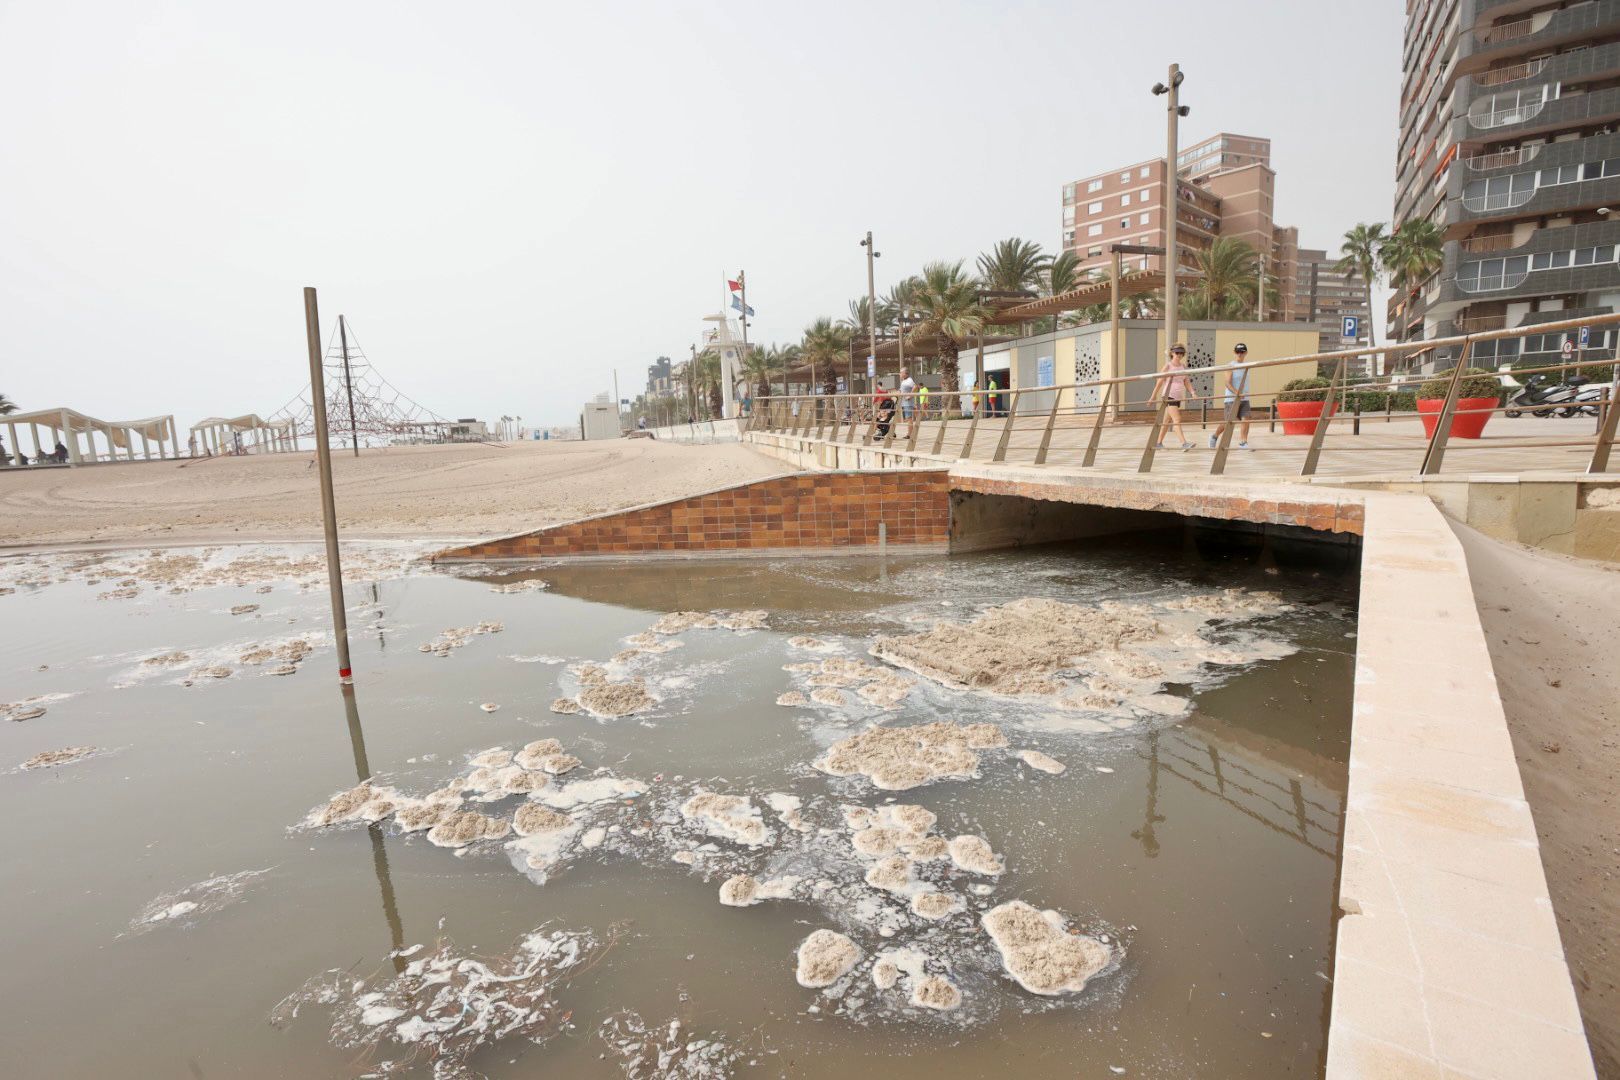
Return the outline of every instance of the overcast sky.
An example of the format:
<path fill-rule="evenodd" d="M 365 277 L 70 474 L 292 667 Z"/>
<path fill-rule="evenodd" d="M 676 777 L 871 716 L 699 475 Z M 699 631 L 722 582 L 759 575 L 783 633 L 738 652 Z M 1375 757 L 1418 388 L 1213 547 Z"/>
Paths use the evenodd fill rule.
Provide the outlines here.
<path fill-rule="evenodd" d="M 26 409 L 65 406 L 111 420 L 174 412 L 184 427 L 206 414 L 273 413 L 307 382 L 300 287 L 318 286 L 324 331 L 344 312 L 373 362 L 399 389 L 446 417 L 520 415 L 530 424 L 573 424 L 580 403 L 613 383 L 633 397 L 657 355 L 684 356 L 724 297 L 724 275 L 747 268 L 755 341 L 792 341 L 817 314 L 840 315 L 866 285 L 860 235 L 877 232 L 879 292 L 929 259 L 967 258 L 1014 234 L 1058 249 L 1064 182 L 1163 153 L 1163 110 L 1147 91 L 1173 59 L 1186 70 L 1184 145 L 1223 129 L 1272 138 L 1279 223 L 1299 225 L 1302 246 L 1336 249 L 1345 228 L 1391 214 L 1402 5 L 1395 0 L 1360 3 L 1193 2 L 659 3 L 143 3 L 0 0 L 0 391 Z"/>

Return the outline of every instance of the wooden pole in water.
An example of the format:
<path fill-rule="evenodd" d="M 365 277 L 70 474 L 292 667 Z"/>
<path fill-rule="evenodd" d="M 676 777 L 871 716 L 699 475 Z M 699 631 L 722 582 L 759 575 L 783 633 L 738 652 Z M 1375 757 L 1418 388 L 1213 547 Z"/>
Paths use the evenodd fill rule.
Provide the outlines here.
<path fill-rule="evenodd" d="M 303 290 L 310 372 L 314 431 L 317 454 L 330 594 L 333 612 L 334 634 L 338 652 L 340 682 L 345 685 L 353 684 L 338 541 L 323 371 L 323 351 L 320 333 L 316 291 L 312 286 Z"/>

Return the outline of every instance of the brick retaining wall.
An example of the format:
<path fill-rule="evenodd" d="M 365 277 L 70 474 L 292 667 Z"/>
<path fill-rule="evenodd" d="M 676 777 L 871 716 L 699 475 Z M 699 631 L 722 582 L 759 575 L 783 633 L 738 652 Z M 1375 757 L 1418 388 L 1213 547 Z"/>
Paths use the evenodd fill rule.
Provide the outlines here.
<path fill-rule="evenodd" d="M 778 551 L 876 547 L 879 523 L 884 524 L 889 545 L 946 547 L 951 522 L 947 472 L 912 470 L 880 473 L 833 472 L 788 475 L 580 520 L 532 532 L 447 550 L 434 555 L 434 561 L 665 554 L 761 554 Z"/>

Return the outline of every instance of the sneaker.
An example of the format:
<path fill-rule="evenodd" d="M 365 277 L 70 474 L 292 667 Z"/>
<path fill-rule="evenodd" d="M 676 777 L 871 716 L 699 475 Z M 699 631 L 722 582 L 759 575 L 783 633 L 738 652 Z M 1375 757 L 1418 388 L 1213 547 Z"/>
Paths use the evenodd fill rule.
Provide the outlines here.
<path fill-rule="evenodd" d="M 1212 450 L 1218 446 L 1219 435 L 1211 435 L 1209 441 L 1209 446 Z"/>
<path fill-rule="evenodd" d="M 1238 443 L 1239 448 L 1247 450 L 1250 449 L 1249 444 L 1245 441 Z"/>
<path fill-rule="evenodd" d="M 1160 450 L 1165 449 L 1164 443 L 1160 442 L 1155 444 L 1155 449 Z"/>
<path fill-rule="evenodd" d="M 1189 440 L 1183 443 L 1181 448 L 1183 452 L 1193 449 L 1195 444 Z"/>

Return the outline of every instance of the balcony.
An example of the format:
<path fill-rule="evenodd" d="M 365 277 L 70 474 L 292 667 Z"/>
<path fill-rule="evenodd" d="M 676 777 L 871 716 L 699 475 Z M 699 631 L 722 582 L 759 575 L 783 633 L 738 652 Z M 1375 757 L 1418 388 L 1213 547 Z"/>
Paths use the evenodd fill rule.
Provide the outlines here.
<path fill-rule="evenodd" d="M 1511 232 L 1491 235 L 1470 237 L 1462 241 L 1460 246 L 1463 251 L 1470 254 L 1480 254 L 1508 250 L 1514 248 L 1513 237 Z"/>
<path fill-rule="evenodd" d="M 1460 243 L 1447 243 L 1440 277 L 1443 281 L 1436 295 L 1424 297 L 1424 311 L 1446 305 L 1465 305 L 1485 301 L 1568 294 L 1613 289 L 1620 284 L 1620 267 L 1613 258 L 1601 263 L 1534 268 L 1535 255 L 1620 246 L 1620 222 L 1594 222 L 1580 225 L 1536 230 L 1523 244 L 1494 253 L 1496 258 L 1476 256 L 1465 251 Z M 1527 265 L 1521 269 L 1514 265 L 1516 256 L 1525 256 Z M 1469 284 L 1459 282 L 1459 274 L 1469 275 Z"/>
<path fill-rule="evenodd" d="M 1472 80 L 1475 86 L 1492 89 L 1535 76 L 1545 68 L 1551 58 L 1541 58 L 1527 62 L 1503 67 L 1488 69 L 1475 75 Z"/>
<path fill-rule="evenodd" d="M 1480 26 L 1459 36 L 1457 70 L 1459 74 L 1476 74 L 1488 68 L 1493 61 L 1519 54 L 1543 50 L 1589 37 L 1601 29 L 1612 27 L 1620 18 L 1620 0 L 1595 0 L 1595 2 L 1576 4 L 1561 10 L 1540 12 L 1493 26 Z"/>
<path fill-rule="evenodd" d="M 1464 226 L 1480 222 L 1512 220 L 1606 206 L 1620 206 L 1620 176 L 1607 176 L 1600 179 L 1537 187 L 1532 190 L 1500 196 L 1493 195 L 1475 199 L 1459 198 L 1448 203 L 1448 218 L 1453 236 Z"/>
<path fill-rule="evenodd" d="M 1476 155 L 1462 160 L 1468 170 L 1476 172 L 1524 164 L 1535 158 L 1543 147 L 1539 145 Z"/>
<path fill-rule="evenodd" d="M 1591 127 L 1620 120 L 1620 87 L 1611 87 L 1591 93 L 1575 94 L 1538 102 L 1522 96 L 1515 100 L 1481 99 L 1468 115 L 1455 117 L 1451 122 L 1453 139 L 1459 143 L 1477 145 L 1483 141 L 1503 141 L 1526 138 L 1578 127 Z"/>

